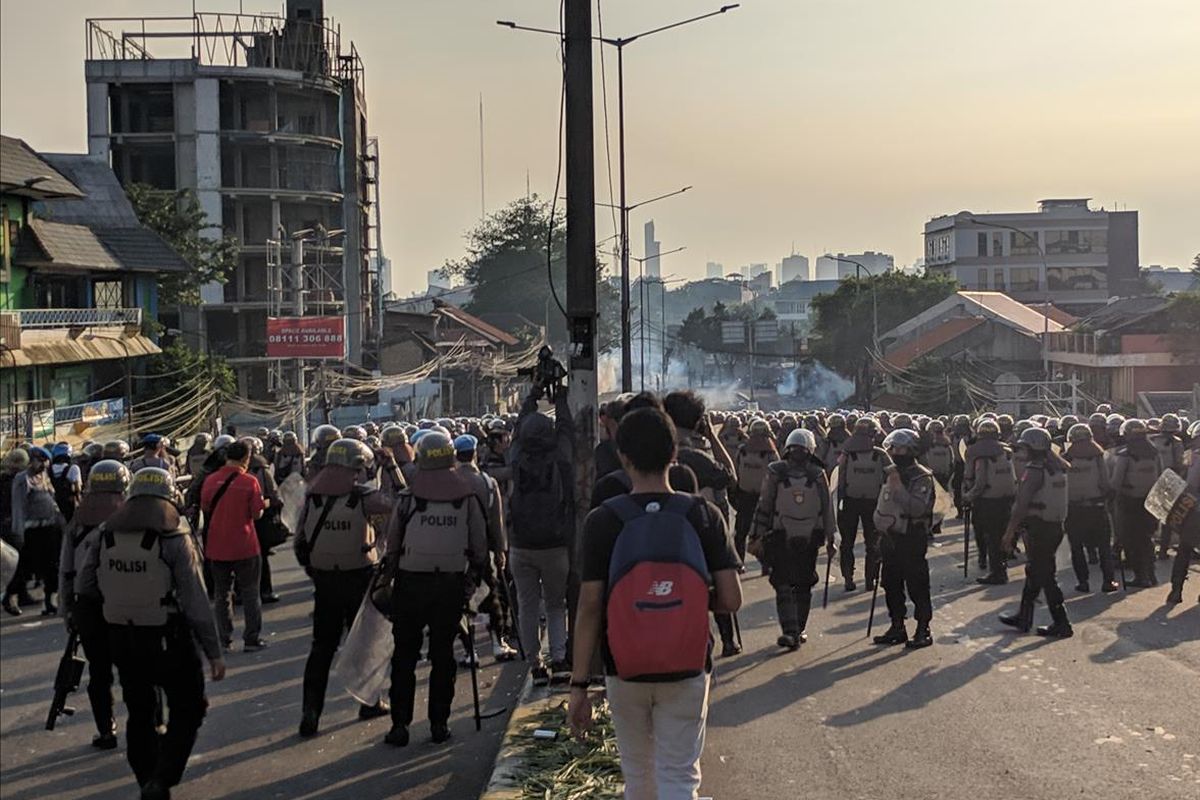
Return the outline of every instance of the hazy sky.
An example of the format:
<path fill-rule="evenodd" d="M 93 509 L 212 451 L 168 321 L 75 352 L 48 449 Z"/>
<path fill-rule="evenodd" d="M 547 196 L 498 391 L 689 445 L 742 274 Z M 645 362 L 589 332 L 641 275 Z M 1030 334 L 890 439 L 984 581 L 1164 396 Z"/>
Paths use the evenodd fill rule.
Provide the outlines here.
<path fill-rule="evenodd" d="M 642 223 L 653 214 L 664 250 L 686 245 L 687 251 L 664 258 L 663 272 L 701 277 L 707 259 L 733 267 L 753 262 L 775 263 L 790 252 L 884 250 L 906 265 L 920 255 L 922 223 L 943 212 L 1031 210 L 1039 197 L 1085 196 L 1140 211 L 1141 262 L 1186 266 L 1200 246 L 1200 1 L 1186 0 L 747 0 L 736 11 L 628 45 L 625 58 L 629 197 L 632 202 L 693 184 L 692 192 L 633 213 L 632 254 L 642 255 Z M 548 197 L 554 182 L 559 70 L 555 37 L 500 29 L 496 18 L 555 28 L 557 0 L 326 0 L 326 11 L 356 43 L 366 65 L 370 133 L 381 138 L 384 243 L 403 295 L 424 285 L 425 270 L 462 254 L 462 235 L 479 217 L 478 96 L 486 102 L 486 204 L 493 209 L 525 192 L 527 173 L 533 191 Z M 50 152 L 85 150 L 83 59 L 85 17 L 190 14 L 191 0 L 0 0 L 0 126 Z M 722 0 L 602 0 L 606 35 L 626 35 L 715 9 Z M 598 199 L 607 199 L 601 93 L 596 89 Z M 613 156 L 616 148 L 615 57 L 607 54 Z M 199 10 L 237 10 L 238 0 L 199 0 Z M 611 234 L 611 217 L 598 209 L 598 239 Z M 280 6 L 244 0 L 246 11 Z"/>

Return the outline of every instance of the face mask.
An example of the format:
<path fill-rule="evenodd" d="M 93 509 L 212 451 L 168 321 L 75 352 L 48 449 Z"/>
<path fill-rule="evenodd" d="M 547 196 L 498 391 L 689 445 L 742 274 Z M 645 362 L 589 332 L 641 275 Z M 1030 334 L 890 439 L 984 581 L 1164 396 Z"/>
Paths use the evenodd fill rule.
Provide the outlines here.
<path fill-rule="evenodd" d="M 897 455 L 892 458 L 897 466 L 904 468 L 911 466 L 915 463 L 916 459 L 915 456 L 909 455 Z"/>
<path fill-rule="evenodd" d="M 793 463 L 799 465 L 805 464 L 808 460 L 810 455 L 806 450 L 794 449 L 788 454 L 788 460 Z"/>

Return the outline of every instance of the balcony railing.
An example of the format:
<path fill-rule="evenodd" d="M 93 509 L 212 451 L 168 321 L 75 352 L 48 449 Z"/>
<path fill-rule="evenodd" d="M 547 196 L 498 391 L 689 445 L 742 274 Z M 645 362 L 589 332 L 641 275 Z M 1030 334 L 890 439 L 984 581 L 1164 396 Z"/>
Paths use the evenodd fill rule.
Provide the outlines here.
<path fill-rule="evenodd" d="M 105 309 L 89 308 L 68 308 L 66 309 L 19 309 L 11 312 L 17 319 L 17 327 L 24 329 L 84 327 L 140 327 L 142 320 L 142 308 Z"/>

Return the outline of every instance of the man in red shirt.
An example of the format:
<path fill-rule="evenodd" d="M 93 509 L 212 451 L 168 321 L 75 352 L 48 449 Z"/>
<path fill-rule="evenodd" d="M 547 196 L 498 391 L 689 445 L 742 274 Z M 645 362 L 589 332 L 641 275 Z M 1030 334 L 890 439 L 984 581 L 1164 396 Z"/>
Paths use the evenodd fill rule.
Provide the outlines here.
<path fill-rule="evenodd" d="M 206 558 L 210 560 L 214 589 L 214 611 L 219 635 L 226 651 L 232 648 L 232 591 L 235 578 L 240 590 L 245 621 L 244 649 L 248 651 L 263 649 L 268 643 L 261 637 L 260 550 L 254 522 L 263 515 L 267 502 L 262 495 L 259 483 L 247 470 L 251 455 L 248 445 L 243 442 L 234 442 L 226 447 L 226 465 L 205 479 L 201 495 L 201 508 L 205 516 L 207 528 L 207 543 Z"/>

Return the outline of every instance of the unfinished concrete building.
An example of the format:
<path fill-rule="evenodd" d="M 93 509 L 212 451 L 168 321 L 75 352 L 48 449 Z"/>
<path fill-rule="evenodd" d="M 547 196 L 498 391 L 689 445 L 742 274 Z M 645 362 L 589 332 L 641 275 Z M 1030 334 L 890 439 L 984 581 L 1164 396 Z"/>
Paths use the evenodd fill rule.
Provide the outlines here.
<path fill-rule="evenodd" d="M 283 362 L 266 358 L 267 316 L 322 315 L 346 317 L 347 362 L 373 369 L 378 360 L 379 285 L 378 281 L 378 143 L 368 138 L 363 64 L 352 43 L 343 43 L 340 28 L 324 14 L 323 0 L 287 0 L 283 16 L 213 13 L 176 17 L 92 19 L 87 22 L 87 115 L 89 152 L 106 156 L 123 184 L 142 182 L 164 190 L 191 188 L 211 221 L 241 244 L 240 265 L 228 283 L 203 287 L 201 308 L 178 310 L 178 327 L 195 334 L 210 352 L 226 357 L 237 370 L 240 394 L 251 398 L 285 400 L 298 390 L 302 362 Z M 303 239 L 303 255 L 291 244 Z"/>

